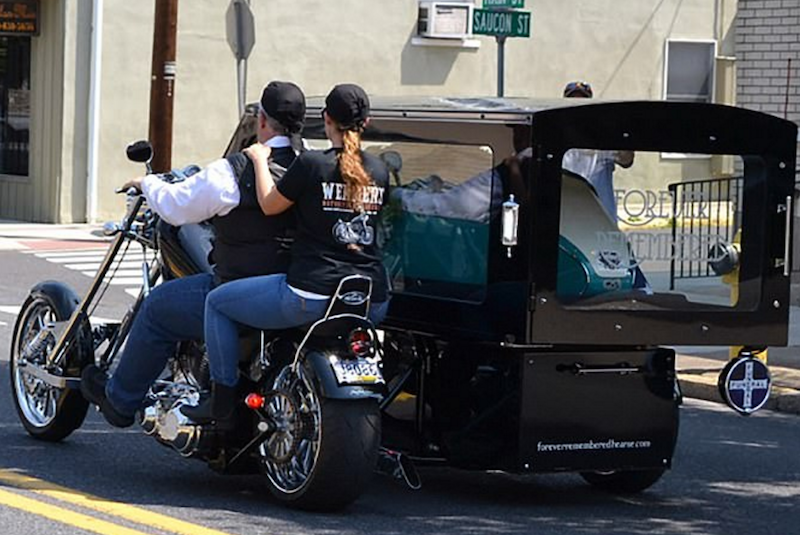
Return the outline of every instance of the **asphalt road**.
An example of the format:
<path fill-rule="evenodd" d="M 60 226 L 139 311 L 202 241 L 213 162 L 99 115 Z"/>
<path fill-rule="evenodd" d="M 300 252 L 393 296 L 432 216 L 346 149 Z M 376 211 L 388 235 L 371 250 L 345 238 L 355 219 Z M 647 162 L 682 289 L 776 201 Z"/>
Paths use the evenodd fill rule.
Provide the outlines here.
<path fill-rule="evenodd" d="M 663 534 L 796 533 L 800 518 L 800 418 L 765 411 L 744 419 L 719 405 L 689 400 L 682 410 L 681 432 L 673 469 L 654 487 L 641 495 L 620 497 L 597 492 L 573 474 L 522 477 L 426 468 L 421 469 L 424 487 L 415 493 L 377 475 L 366 494 L 344 514 L 322 515 L 286 510 L 270 498 L 259 476 L 219 476 L 200 462 L 184 459 L 136 430 L 115 430 L 93 411 L 82 428 L 61 444 L 45 444 L 28 437 L 17 420 L 9 390 L 7 358 L 14 316 L 0 311 L 0 534 L 83 534 L 132 535 L 177 533 L 181 535 L 339 533 L 401 534 L 412 533 Z M 90 278 L 29 254 L 0 250 L 0 307 L 20 304 L 32 283 L 45 278 L 62 278 L 83 290 Z M 121 312 L 131 299 L 119 288 L 110 288 L 107 318 Z"/>

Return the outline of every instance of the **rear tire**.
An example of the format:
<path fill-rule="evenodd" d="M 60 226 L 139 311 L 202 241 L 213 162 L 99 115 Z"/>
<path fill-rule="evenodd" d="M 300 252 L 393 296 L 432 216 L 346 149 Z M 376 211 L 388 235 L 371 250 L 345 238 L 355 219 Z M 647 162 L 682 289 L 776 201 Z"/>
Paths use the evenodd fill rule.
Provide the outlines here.
<path fill-rule="evenodd" d="M 591 485 L 608 492 L 622 494 L 635 494 L 643 491 L 655 484 L 664 474 L 667 470 L 661 469 L 653 470 L 629 471 L 595 472 L 582 472 L 580 475 Z"/>
<path fill-rule="evenodd" d="M 294 438 L 287 440 L 288 434 L 277 432 L 259 448 L 260 463 L 266 475 L 270 492 L 281 502 L 291 507 L 314 511 L 336 511 L 344 508 L 357 499 L 367 486 L 375 469 L 380 441 L 380 414 L 378 404 L 374 399 L 342 400 L 321 398 L 308 380 L 298 379 L 286 398 L 273 398 L 267 408 L 268 413 L 273 409 L 272 403 L 291 405 L 285 413 L 295 412 L 297 417 L 284 419 L 283 423 L 293 421 L 297 424 L 287 427 Z M 302 395 L 293 394 L 298 390 L 308 390 Z"/>
<path fill-rule="evenodd" d="M 24 368 L 25 360 L 41 365 L 57 341 L 53 333 L 42 337 L 39 350 L 31 352 L 26 360 L 22 350 L 31 343 L 49 322 L 68 321 L 79 302 L 73 291 L 65 286 L 57 284 L 44 284 L 32 290 L 21 309 L 14 327 L 9 366 L 12 397 L 19 418 L 26 431 L 36 439 L 51 442 L 61 441 L 82 425 L 88 409 L 88 403 L 78 390 L 63 389 L 51 386 L 25 372 Z M 55 374 L 67 377 L 79 377 L 81 370 L 92 361 L 91 329 L 85 319 L 77 334 L 61 368 Z"/>

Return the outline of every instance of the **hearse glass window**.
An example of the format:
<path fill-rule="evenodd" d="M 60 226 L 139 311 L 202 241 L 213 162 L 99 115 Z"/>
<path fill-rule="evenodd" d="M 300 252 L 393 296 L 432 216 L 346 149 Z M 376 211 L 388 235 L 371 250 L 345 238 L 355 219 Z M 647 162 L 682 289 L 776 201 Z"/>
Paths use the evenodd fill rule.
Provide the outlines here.
<path fill-rule="evenodd" d="M 656 152 L 573 149 L 566 153 L 563 159 L 560 230 L 557 266 L 557 295 L 564 304 L 601 306 L 608 301 L 618 308 L 621 301 L 651 302 L 664 308 L 682 309 L 705 305 L 732 307 L 739 305 L 739 264 L 748 252 L 741 249 L 744 160 L 738 156 L 710 155 L 694 160 L 673 161 Z"/>
<path fill-rule="evenodd" d="M 490 146 L 396 141 L 392 142 L 363 142 L 364 150 L 383 159 L 390 171 L 392 185 L 388 204 L 382 215 L 381 237 L 383 241 L 384 260 L 392 282 L 394 292 L 449 299 L 480 302 L 484 299 L 487 280 L 491 208 L 501 206 L 501 181 L 495 175 L 493 154 Z"/>
<path fill-rule="evenodd" d="M 30 82 L 31 38 L 26 36 L 1 36 L 0 41 L 0 175 L 28 176 L 29 170 L 29 134 L 30 112 Z"/>

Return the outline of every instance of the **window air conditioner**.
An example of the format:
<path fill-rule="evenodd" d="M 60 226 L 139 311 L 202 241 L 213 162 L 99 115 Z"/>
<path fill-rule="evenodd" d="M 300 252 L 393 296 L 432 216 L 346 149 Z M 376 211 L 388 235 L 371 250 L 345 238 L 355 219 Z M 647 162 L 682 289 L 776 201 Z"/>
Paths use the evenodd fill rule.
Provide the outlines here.
<path fill-rule="evenodd" d="M 418 36 L 431 38 L 462 39 L 470 37 L 472 33 L 473 4 L 462 2 L 426 2 L 419 3 L 418 22 Z"/>

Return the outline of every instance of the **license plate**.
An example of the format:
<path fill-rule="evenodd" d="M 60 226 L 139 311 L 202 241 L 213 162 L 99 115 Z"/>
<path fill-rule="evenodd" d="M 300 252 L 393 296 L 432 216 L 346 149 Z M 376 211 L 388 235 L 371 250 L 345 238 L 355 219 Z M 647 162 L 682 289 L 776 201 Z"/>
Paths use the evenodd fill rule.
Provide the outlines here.
<path fill-rule="evenodd" d="M 379 359 L 369 359 L 365 358 L 351 359 L 341 359 L 332 355 L 329 359 L 335 374 L 337 381 L 340 385 L 353 384 L 374 384 L 385 383 L 379 366 Z"/>

